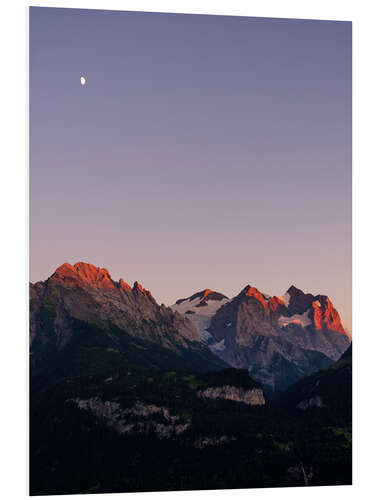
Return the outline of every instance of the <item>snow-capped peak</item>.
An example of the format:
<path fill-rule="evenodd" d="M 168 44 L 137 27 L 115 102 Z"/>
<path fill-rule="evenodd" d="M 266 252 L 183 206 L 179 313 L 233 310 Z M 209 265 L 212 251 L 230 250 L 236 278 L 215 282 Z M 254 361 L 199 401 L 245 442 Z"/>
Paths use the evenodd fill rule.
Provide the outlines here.
<path fill-rule="evenodd" d="M 218 292 L 215 292 L 209 289 L 206 289 L 191 296 L 185 299 L 179 299 L 175 304 L 171 306 L 172 310 L 176 311 L 183 315 L 187 315 L 196 327 L 201 339 L 206 342 L 211 336 L 206 330 L 209 328 L 212 318 L 218 310 L 221 307 L 229 301 L 228 297 Z"/>

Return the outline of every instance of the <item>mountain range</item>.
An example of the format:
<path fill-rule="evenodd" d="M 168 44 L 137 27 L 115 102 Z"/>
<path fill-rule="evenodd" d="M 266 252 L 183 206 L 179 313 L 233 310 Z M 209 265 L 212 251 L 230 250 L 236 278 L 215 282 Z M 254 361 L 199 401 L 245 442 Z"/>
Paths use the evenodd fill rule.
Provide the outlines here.
<path fill-rule="evenodd" d="M 73 266 L 65 263 L 57 269 L 48 280 L 30 285 L 30 340 L 31 368 L 36 371 L 51 360 L 51 356 L 59 356 L 77 340 L 75 333 L 78 328 L 86 328 L 92 331 L 99 330 L 104 333 L 115 353 L 119 343 L 124 343 L 126 339 L 132 349 L 136 349 L 139 357 L 142 343 L 152 343 L 171 360 L 175 358 L 180 364 L 196 367 L 200 365 L 205 369 L 215 366 L 227 366 L 226 363 L 217 358 L 200 340 L 196 329 L 189 319 L 156 302 L 149 291 L 145 289 L 137 282 L 131 287 L 121 279 L 117 282 L 112 280 L 107 270 L 84 263 L 78 263 Z M 89 335 L 86 342 L 92 342 L 93 334 Z M 157 360 L 149 360 L 153 365 Z"/>
<path fill-rule="evenodd" d="M 171 307 L 175 311 L 190 318 L 196 327 L 201 340 L 219 357 L 224 360 L 231 366 L 238 368 L 247 368 L 251 376 L 271 392 L 283 390 L 304 376 L 326 367 L 338 358 L 349 347 L 350 339 L 343 327 L 339 314 L 327 296 L 307 294 L 292 285 L 283 296 L 269 296 L 248 284 L 238 295 L 231 299 L 220 293 L 208 289 L 184 299 L 180 299 Z"/>
<path fill-rule="evenodd" d="M 301 378 L 327 366 L 338 359 L 350 344 L 350 339 L 342 325 L 339 314 L 327 296 L 306 294 L 294 286 L 290 287 L 282 297 L 265 295 L 249 284 L 236 297 L 230 299 L 223 294 L 207 289 L 177 301 L 170 307 L 158 305 L 150 292 L 136 281 L 132 287 L 122 279 L 114 281 L 107 270 L 80 261 L 75 266 L 66 263 L 59 267 L 48 280 L 30 285 L 30 325 L 32 366 L 37 368 L 39 358 L 43 358 L 46 347 L 59 351 L 67 344 L 72 336 L 73 321 L 83 321 L 89 324 L 112 325 L 139 339 L 158 343 L 163 347 L 183 356 L 183 350 L 193 351 L 220 365 L 219 358 L 229 366 L 248 369 L 251 376 L 270 392 L 283 390 Z"/>
<path fill-rule="evenodd" d="M 327 296 L 307 294 L 293 286 L 281 297 L 265 295 L 249 284 L 232 299 L 209 288 L 178 300 L 170 307 L 158 304 L 150 291 L 137 282 L 131 286 L 122 279 L 114 281 L 106 269 L 81 262 L 61 265 L 47 280 L 30 284 L 30 488 L 32 495 L 193 489 L 338 484 L 351 484 L 351 342 L 341 323 L 340 316 Z"/>

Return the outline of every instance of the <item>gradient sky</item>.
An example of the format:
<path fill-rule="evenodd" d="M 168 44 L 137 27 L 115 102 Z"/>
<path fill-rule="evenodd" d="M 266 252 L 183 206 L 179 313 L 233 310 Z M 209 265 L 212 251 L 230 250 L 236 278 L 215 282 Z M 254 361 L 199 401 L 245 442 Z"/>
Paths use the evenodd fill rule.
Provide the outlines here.
<path fill-rule="evenodd" d="M 212 288 L 233 297 L 248 283 L 269 294 L 282 294 L 292 284 L 309 292 L 328 294 L 340 312 L 346 327 L 351 328 L 351 23 L 339 22 L 39 8 L 30 8 L 30 281 L 45 279 L 63 262 L 86 261 L 108 269 L 114 279 L 139 280 L 161 302 L 170 304 L 201 289 Z M 80 75 L 86 76 L 86 86 L 80 86 Z"/>

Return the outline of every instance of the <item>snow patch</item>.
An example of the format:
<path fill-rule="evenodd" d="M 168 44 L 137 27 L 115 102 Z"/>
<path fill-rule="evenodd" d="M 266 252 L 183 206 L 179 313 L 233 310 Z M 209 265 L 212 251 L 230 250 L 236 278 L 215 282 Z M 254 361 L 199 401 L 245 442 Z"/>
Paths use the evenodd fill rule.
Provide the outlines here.
<path fill-rule="evenodd" d="M 286 307 L 289 307 L 290 300 L 290 296 L 289 293 L 286 292 L 282 297 L 280 297 L 283 301 Z"/>
<path fill-rule="evenodd" d="M 188 314 L 185 316 L 190 319 L 197 329 L 201 340 L 206 343 L 213 337 L 207 331 L 211 323 L 211 319 L 216 313 L 220 307 L 229 302 L 229 299 L 215 300 L 206 300 L 207 305 L 204 307 L 197 307 L 201 302 L 201 298 L 198 297 L 192 301 L 186 300 L 181 303 L 170 306 L 172 310 L 176 311 L 183 315 L 189 310 L 194 311 L 196 314 Z"/>
<path fill-rule="evenodd" d="M 303 326 L 301 327 L 306 327 L 312 323 L 308 315 L 310 311 L 306 310 L 302 315 L 298 314 L 289 317 L 281 316 L 279 317 L 278 322 L 280 327 L 284 327 L 290 324 L 297 324 Z"/>

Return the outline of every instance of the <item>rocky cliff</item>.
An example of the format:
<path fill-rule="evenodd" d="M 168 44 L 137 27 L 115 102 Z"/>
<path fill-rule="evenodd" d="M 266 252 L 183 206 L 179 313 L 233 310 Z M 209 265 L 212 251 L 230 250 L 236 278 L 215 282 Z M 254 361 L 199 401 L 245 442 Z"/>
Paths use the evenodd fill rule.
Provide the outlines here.
<path fill-rule="evenodd" d="M 202 398 L 215 399 L 224 399 L 243 403 L 247 405 L 253 405 L 251 406 L 261 405 L 265 405 L 265 399 L 263 391 L 261 388 L 254 388 L 250 390 L 247 390 L 243 388 L 227 385 L 217 387 L 209 387 L 203 390 L 197 392 L 197 395 Z"/>
<path fill-rule="evenodd" d="M 147 404 L 141 401 L 137 401 L 133 407 L 127 408 L 122 408 L 119 402 L 113 401 L 104 401 L 96 396 L 88 399 L 77 398 L 66 401 L 75 403 L 79 409 L 89 411 L 96 417 L 100 419 L 108 426 L 116 430 L 120 435 L 125 434 L 147 434 L 154 433 L 158 438 L 163 439 L 169 438 L 182 433 L 187 430 L 190 425 L 189 419 L 184 419 L 180 416 L 171 414 L 169 409 L 152 404 Z"/>

